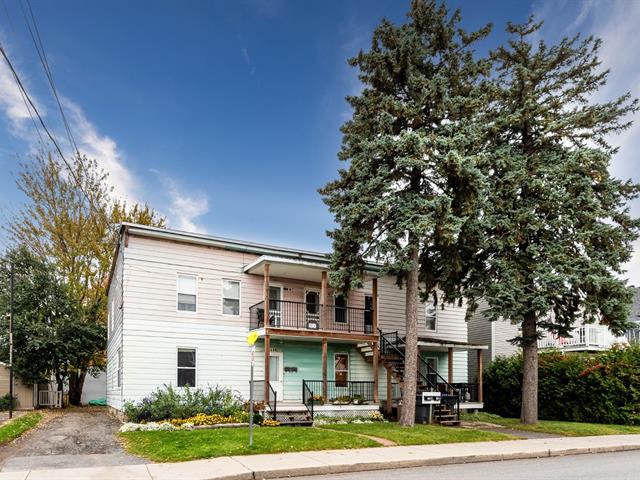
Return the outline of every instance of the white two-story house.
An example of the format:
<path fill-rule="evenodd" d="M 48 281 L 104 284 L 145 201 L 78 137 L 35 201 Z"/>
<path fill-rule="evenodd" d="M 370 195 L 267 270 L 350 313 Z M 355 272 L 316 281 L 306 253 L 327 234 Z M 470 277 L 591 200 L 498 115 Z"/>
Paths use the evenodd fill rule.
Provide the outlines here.
<path fill-rule="evenodd" d="M 230 388 L 248 400 L 251 356 L 246 340 L 250 331 L 257 332 L 254 395 L 275 412 L 304 410 L 332 414 L 348 412 L 353 413 L 396 408 L 403 380 L 405 294 L 390 277 L 379 277 L 379 265 L 367 263 L 364 287 L 344 295 L 335 291 L 328 284 L 328 254 L 132 224 L 122 224 L 109 281 L 107 397 L 109 407 L 121 411 L 125 401 L 139 401 L 163 385 L 204 387 L 219 385 Z M 468 344 L 464 308 L 448 305 L 444 309 L 421 306 L 419 331 L 421 355 L 417 375 L 420 388 L 456 394 L 466 408 L 482 407 L 482 385 L 468 383 L 468 355 L 479 356 L 485 346 Z"/>

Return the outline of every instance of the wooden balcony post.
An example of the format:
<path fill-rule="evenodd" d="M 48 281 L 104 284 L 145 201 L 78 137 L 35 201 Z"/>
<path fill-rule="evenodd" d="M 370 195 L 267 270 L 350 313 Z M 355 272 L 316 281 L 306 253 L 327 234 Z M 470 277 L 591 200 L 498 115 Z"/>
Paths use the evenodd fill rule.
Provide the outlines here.
<path fill-rule="evenodd" d="M 449 346 L 448 351 L 448 383 L 451 384 L 453 383 L 453 348 Z"/>
<path fill-rule="evenodd" d="M 269 284 L 269 275 L 270 265 L 267 263 L 264 264 L 263 283 L 263 294 L 264 322 L 265 332 L 267 332 L 270 325 Z M 264 341 L 264 400 L 267 404 L 269 400 L 270 360 L 270 336 L 266 333 Z"/>
<path fill-rule="evenodd" d="M 327 361 L 328 363 L 327 352 L 327 340 L 325 336 L 322 340 L 322 393 L 324 402 L 328 402 L 327 394 L 328 390 L 328 383 L 327 379 L 328 375 L 328 368 Z"/>
<path fill-rule="evenodd" d="M 479 349 L 477 351 L 478 379 L 478 402 L 483 403 L 483 351 Z"/>
<path fill-rule="evenodd" d="M 326 271 L 321 271 L 321 280 L 320 303 L 321 303 L 320 310 L 320 327 L 323 331 L 327 327 L 326 322 L 327 311 L 326 313 L 328 282 L 328 276 Z"/>

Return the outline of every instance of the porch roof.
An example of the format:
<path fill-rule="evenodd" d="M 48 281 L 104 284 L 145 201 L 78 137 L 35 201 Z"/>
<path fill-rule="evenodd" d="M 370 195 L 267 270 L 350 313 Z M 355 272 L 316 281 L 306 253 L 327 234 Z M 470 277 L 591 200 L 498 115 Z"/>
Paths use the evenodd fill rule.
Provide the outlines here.
<path fill-rule="evenodd" d="M 418 347 L 422 347 L 427 348 L 433 351 L 441 351 L 446 352 L 450 347 L 455 351 L 484 350 L 488 350 L 488 345 L 474 344 L 463 342 L 439 339 L 431 337 L 418 337 Z"/>
<path fill-rule="evenodd" d="M 309 260 L 297 259 L 268 255 L 263 255 L 244 267 L 243 272 L 248 274 L 263 275 L 265 263 L 270 265 L 269 273 L 270 277 L 287 278 L 319 283 L 321 280 L 322 271 L 329 271 L 330 265 L 329 260 Z M 377 276 L 378 266 L 372 264 L 365 267 L 365 281 L 369 280 Z"/>

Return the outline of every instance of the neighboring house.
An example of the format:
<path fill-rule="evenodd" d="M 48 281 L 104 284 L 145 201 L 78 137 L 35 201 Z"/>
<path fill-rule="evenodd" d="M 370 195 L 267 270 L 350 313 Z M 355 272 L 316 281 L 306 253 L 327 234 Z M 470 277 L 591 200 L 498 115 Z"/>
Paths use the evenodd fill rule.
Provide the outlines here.
<path fill-rule="evenodd" d="M 635 344 L 640 344 L 640 287 L 635 287 L 635 293 L 634 300 L 632 306 L 629 321 L 635 325 L 635 327 L 630 329 L 626 332 L 626 336 L 629 342 Z"/>
<path fill-rule="evenodd" d="M 18 378 L 14 375 L 13 390 L 13 394 L 16 399 L 15 408 L 19 410 L 29 410 L 33 409 L 36 401 L 36 386 L 31 384 L 25 384 Z M 8 365 L 0 361 L 0 397 L 3 397 L 9 394 L 10 388 L 9 389 L 10 384 L 9 380 L 10 374 L 10 370 Z"/>
<path fill-rule="evenodd" d="M 396 405 L 402 380 L 405 292 L 389 277 L 378 278 L 379 265 L 367 263 L 364 287 L 344 296 L 332 290 L 327 281 L 329 264 L 327 254 L 226 239 L 212 236 L 123 223 L 109 281 L 107 396 L 108 406 L 121 411 L 125 401 L 139 401 L 162 385 L 207 387 L 218 385 L 232 388 L 245 398 L 249 397 L 250 350 L 245 339 L 251 330 L 259 334 L 255 364 L 256 396 L 280 413 L 308 409 L 316 398 L 314 411 L 330 414 L 359 413 Z M 481 408 L 481 388 L 467 384 L 467 352 L 474 356 L 485 347 L 468 343 L 464 307 L 428 308 L 421 306 L 419 331 L 421 356 L 418 377 L 422 390 L 458 391 L 467 407 Z"/>
<path fill-rule="evenodd" d="M 485 369 L 497 356 L 509 356 L 520 351 L 519 347 L 509 342 L 520 334 L 520 327 L 507 321 L 499 320 L 493 322 L 489 321 L 485 314 L 488 307 L 486 301 L 481 301 L 477 310 L 468 323 L 469 342 L 487 344 L 489 349 L 484 352 L 483 363 Z M 615 344 L 627 344 L 627 337 L 614 335 L 606 326 L 595 324 L 588 324 L 579 323 L 567 338 L 545 332 L 538 342 L 538 350 L 548 350 L 555 349 L 566 352 L 594 352 L 608 349 Z M 477 361 L 475 357 L 469 357 L 469 381 L 475 381 L 477 368 Z M 640 296 L 636 293 L 635 314 L 638 315 Z"/>

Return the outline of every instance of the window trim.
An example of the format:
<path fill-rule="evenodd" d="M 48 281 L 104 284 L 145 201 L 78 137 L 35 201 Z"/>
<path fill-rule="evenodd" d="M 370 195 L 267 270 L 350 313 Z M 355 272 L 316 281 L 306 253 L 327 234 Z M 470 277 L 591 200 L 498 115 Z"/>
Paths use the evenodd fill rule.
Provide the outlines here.
<path fill-rule="evenodd" d="M 427 321 L 428 317 L 427 314 L 427 310 L 430 304 L 431 303 L 427 302 L 424 304 L 425 308 L 425 316 L 424 318 L 425 322 L 424 327 L 425 325 L 425 331 L 430 332 L 437 332 L 438 328 L 438 307 L 434 305 L 433 307 L 434 315 L 434 328 L 432 329 L 427 327 Z"/>
<path fill-rule="evenodd" d="M 350 356 L 349 352 L 334 352 L 334 369 L 333 367 L 334 372 L 333 379 L 334 383 L 337 383 L 338 381 L 336 378 L 336 357 L 339 355 L 343 355 L 347 357 L 347 363 L 346 361 L 347 369 L 346 368 L 347 375 L 346 382 L 350 382 L 350 375 L 351 371 L 350 366 Z"/>
<path fill-rule="evenodd" d="M 198 354 L 198 348 L 191 346 L 177 346 L 175 349 L 175 373 L 176 387 L 181 389 L 186 387 L 184 386 L 179 386 L 178 381 L 178 370 L 182 368 L 183 369 L 193 369 L 195 373 L 194 376 L 194 381 L 195 385 L 192 387 L 190 386 L 189 388 L 197 388 L 198 384 L 198 367 L 199 363 Z M 193 350 L 195 354 L 195 367 L 179 367 L 178 363 L 179 359 L 178 356 L 179 350 Z"/>
<path fill-rule="evenodd" d="M 242 317 L 242 281 L 238 279 L 230 278 L 221 278 L 221 304 L 220 302 L 221 309 L 221 315 L 225 317 L 238 318 Z M 238 291 L 238 304 L 239 306 L 237 315 L 224 313 L 224 285 L 225 281 L 238 283 L 239 286 Z"/>
<path fill-rule="evenodd" d="M 185 273 L 176 273 L 176 312 L 183 314 L 194 314 L 198 313 L 199 295 L 198 296 L 199 286 L 199 280 L 197 274 Z M 196 307 L 194 311 L 188 310 L 183 310 L 179 309 L 179 293 L 180 295 L 179 286 L 179 277 L 190 277 L 195 279 L 196 283 L 195 293 L 196 301 Z"/>

